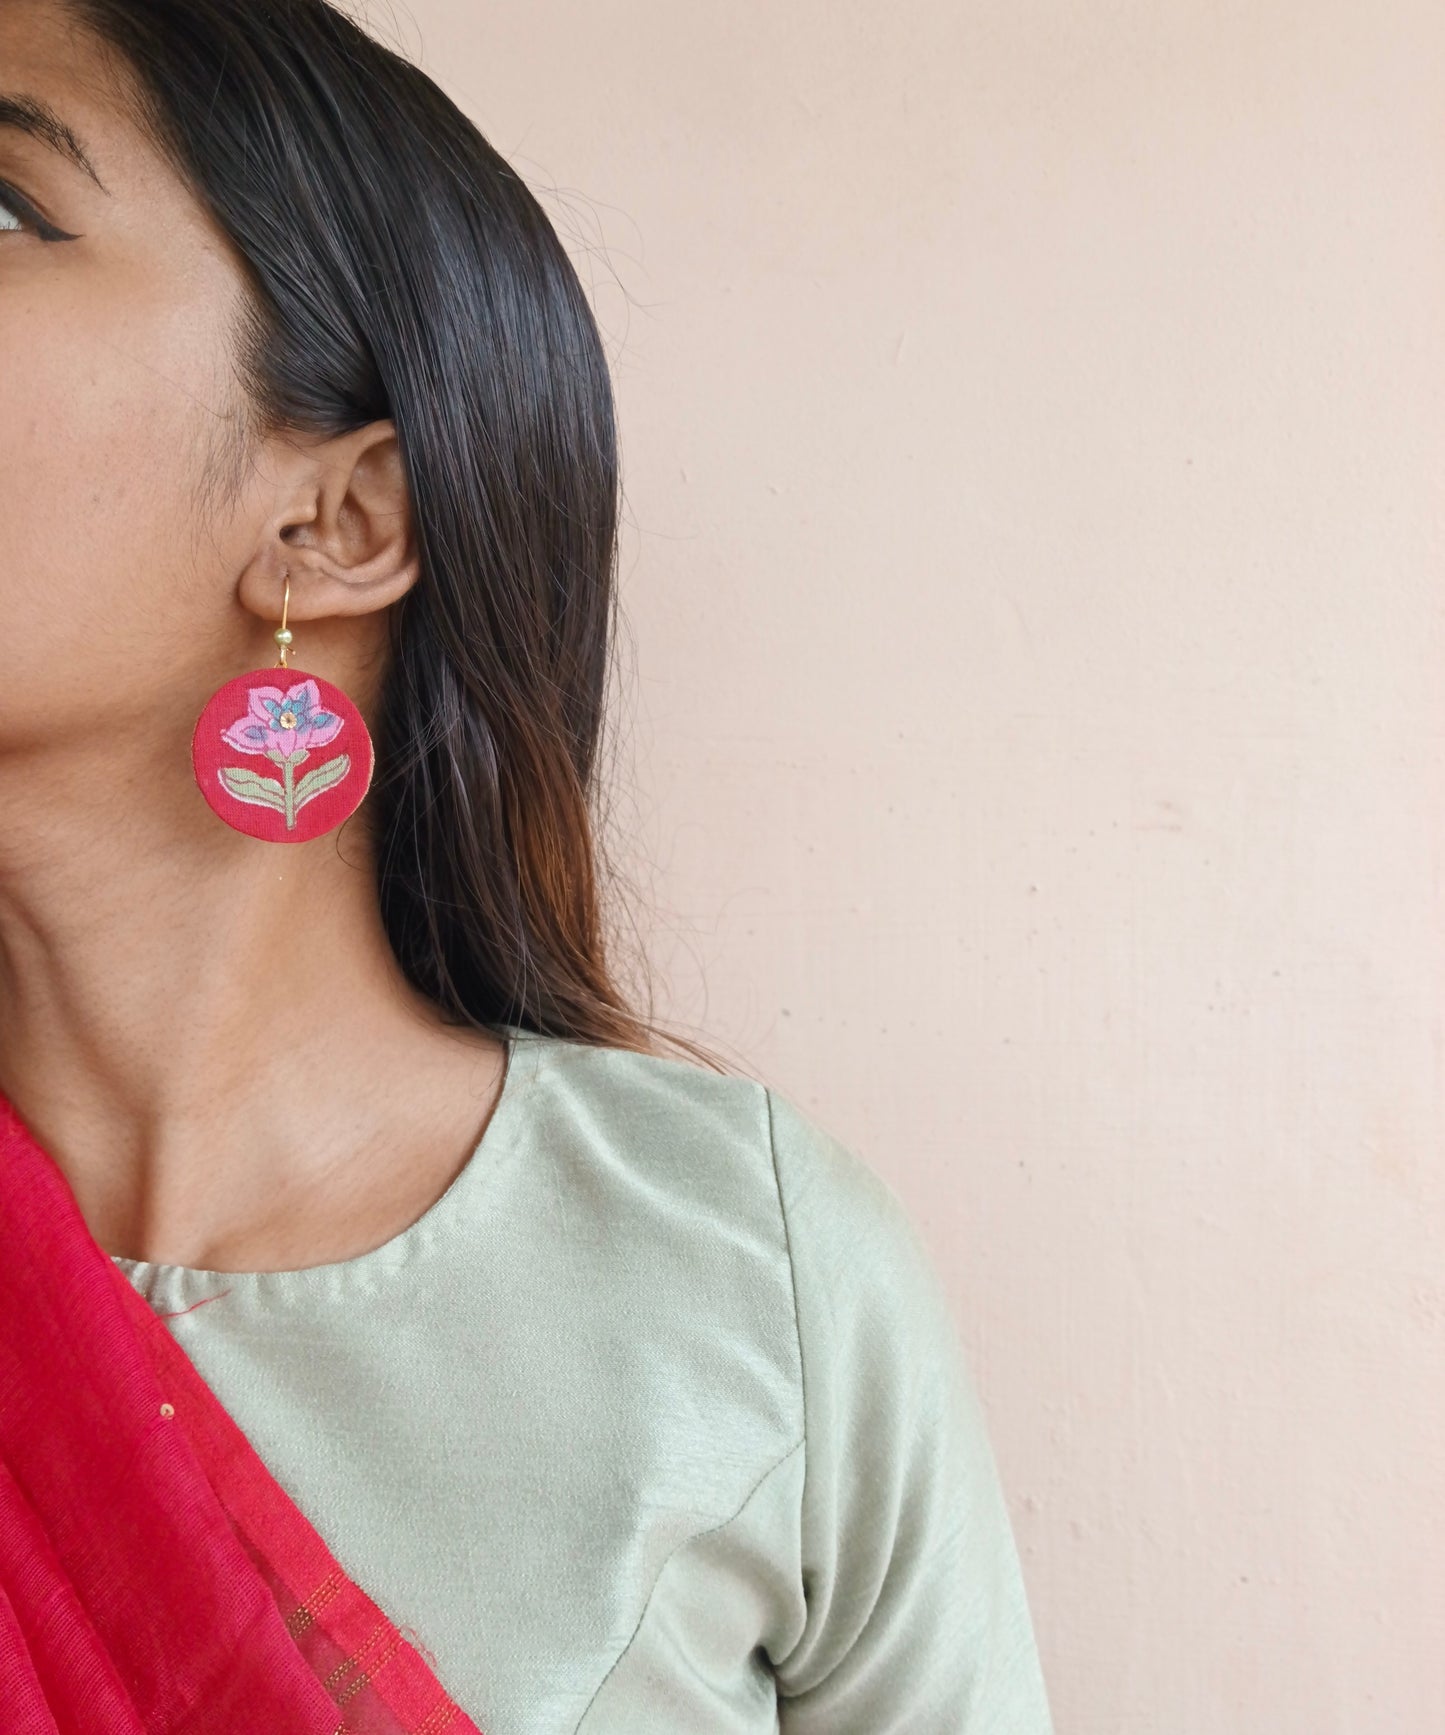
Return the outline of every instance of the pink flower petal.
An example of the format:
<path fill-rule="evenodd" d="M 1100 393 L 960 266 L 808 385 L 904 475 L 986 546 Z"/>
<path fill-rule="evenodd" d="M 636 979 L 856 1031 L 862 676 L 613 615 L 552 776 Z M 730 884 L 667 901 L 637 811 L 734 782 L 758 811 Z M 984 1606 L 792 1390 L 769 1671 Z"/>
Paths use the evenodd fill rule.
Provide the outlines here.
<path fill-rule="evenodd" d="M 332 741 L 340 733 L 344 720 L 337 714 L 331 712 L 329 721 L 323 724 L 317 724 L 304 731 L 306 748 L 323 746 Z"/>
<path fill-rule="evenodd" d="M 228 745 L 241 752 L 259 754 L 266 752 L 269 745 L 270 729 L 262 729 L 249 715 L 239 719 L 221 732 L 221 737 Z"/>
<path fill-rule="evenodd" d="M 267 699 L 284 706 L 287 696 L 278 686 L 266 685 L 249 689 L 248 697 L 249 715 L 258 722 L 269 728 L 273 726 L 273 718 L 263 701 Z"/>

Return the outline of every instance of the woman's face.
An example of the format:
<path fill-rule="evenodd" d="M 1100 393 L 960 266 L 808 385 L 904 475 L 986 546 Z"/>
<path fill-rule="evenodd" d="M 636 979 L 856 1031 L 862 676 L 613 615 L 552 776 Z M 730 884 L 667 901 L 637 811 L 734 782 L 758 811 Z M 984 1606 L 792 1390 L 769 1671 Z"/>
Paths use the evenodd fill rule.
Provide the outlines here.
<path fill-rule="evenodd" d="M 251 651 L 254 666 L 276 660 L 271 621 L 240 606 L 237 581 L 272 526 L 278 490 L 260 465 L 235 498 L 199 502 L 208 454 L 234 437 L 242 407 L 230 335 L 245 280 L 229 243 L 196 199 L 124 113 L 122 73 L 54 0 L 4 0 L 0 7 L 0 336 L 0 642 L 7 648 L 0 692 L 0 763 L 23 750 L 61 747 L 82 761 L 84 744 L 154 743 L 168 765 L 189 767 L 184 741 L 206 697 Z M 61 150 L 17 124 L 31 104 L 47 106 L 78 141 L 100 182 Z"/>

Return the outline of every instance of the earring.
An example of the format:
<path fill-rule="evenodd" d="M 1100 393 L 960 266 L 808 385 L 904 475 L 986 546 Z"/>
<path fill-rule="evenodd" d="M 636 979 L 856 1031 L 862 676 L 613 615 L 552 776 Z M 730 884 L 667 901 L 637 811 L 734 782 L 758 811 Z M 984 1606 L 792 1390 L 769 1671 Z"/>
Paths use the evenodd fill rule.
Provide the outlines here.
<path fill-rule="evenodd" d="M 195 779 L 209 807 L 232 828 L 264 841 L 284 843 L 307 841 L 334 829 L 354 812 L 369 789 L 374 765 L 373 743 L 360 713 L 346 694 L 331 682 L 289 667 L 286 660 L 293 636 L 286 623 L 289 609 L 289 573 L 285 578 L 282 625 L 273 634 L 280 648 L 277 665 L 288 679 L 275 685 L 271 669 L 256 669 L 230 680 L 212 695 L 197 720 L 191 747 Z M 236 762 L 240 754 L 271 761 L 279 776 Z M 316 763 L 298 778 L 298 769 L 314 757 Z"/>

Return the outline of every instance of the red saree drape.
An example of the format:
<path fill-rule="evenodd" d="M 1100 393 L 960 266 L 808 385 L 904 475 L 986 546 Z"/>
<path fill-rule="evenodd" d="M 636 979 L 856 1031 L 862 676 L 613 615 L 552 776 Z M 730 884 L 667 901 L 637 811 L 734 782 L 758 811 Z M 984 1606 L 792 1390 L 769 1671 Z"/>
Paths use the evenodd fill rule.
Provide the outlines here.
<path fill-rule="evenodd" d="M 157 1315 L 92 1237 L 64 1175 L 0 1092 L 0 1730 L 15 1735 L 482 1735 L 440 1685 L 422 1652 L 349 1577 L 264 1464 Z"/>

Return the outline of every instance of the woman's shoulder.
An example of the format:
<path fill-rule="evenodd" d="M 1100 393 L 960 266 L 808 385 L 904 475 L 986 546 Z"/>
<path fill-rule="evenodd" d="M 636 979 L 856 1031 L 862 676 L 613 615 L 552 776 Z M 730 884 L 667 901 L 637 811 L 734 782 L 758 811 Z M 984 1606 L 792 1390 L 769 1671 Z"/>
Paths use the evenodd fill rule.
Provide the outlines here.
<path fill-rule="evenodd" d="M 537 1054 L 536 1072 L 546 1071 L 551 1092 L 601 1118 L 607 1126 L 621 1121 L 636 1129 L 665 1129 L 672 1132 L 693 1125 L 755 1137 L 765 1086 L 745 1073 L 716 1071 L 690 1059 L 558 1036 L 518 1032 L 522 1065 L 529 1047 Z"/>
<path fill-rule="evenodd" d="M 694 1192 L 716 1185 L 718 1206 L 736 1198 L 739 1184 L 747 1181 L 762 1191 L 780 1217 L 793 1216 L 810 1234 L 853 1243 L 873 1223 L 907 1239 L 914 1232 L 898 1192 L 859 1151 L 786 1090 L 745 1073 L 716 1071 L 684 1058 L 548 1037 L 537 1039 L 531 1123 L 555 1147 L 610 1148 L 621 1166 L 659 1186 L 678 1185 Z"/>
<path fill-rule="evenodd" d="M 545 1035 L 523 1038 L 515 1058 L 530 1139 L 551 1152 L 555 1160 L 577 1164 L 658 1192 L 689 1192 L 700 1206 L 722 1207 L 739 1198 L 740 1190 L 765 1178 L 768 1168 L 768 1105 L 763 1085 L 745 1075 L 719 1073 L 687 1060 Z"/>
<path fill-rule="evenodd" d="M 942 1711 L 956 1724 L 1048 1735 L 1050 1719 L 1017 1552 L 980 1401 L 943 1275 L 901 1194 L 857 1147 L 786 1090 L 678 1061 L 611 1049 L 556 1055 L 557 1098 L 595 1170 L 598 1163 L 652 1211 L 654 1235 L 634 1237 L 630 1254 L 647 1269 L 646 1294 L 672 1297 L 666 1314 L 692 1320 L 708 1347 L 708 1378 L 688 1390 L 717 1389 L 717 1349 L 741 1312 L 760 1322 L 738 1362 L 753 1377 L 765 1366 L 777 1421 L 775 1454 L 802 1447 L 797 1513 L 786 1529 L 790 1581 L 808 1586 L 807 1596 L 786 1603 L 768 1638 L 787 1728 L 800 1734 L 854 1728 L 935 1726 Z M 685 1261 L 659 1255 L 662 1247 L 687 1247 Z"/>
<path fill-rule="evenodd" d="M 545 1037 L 537 1044 L 530 1074 L 528 1136 L 545 1162 L 615 1221 L 645 1213 L 666 1239 L 687 1238 L 781 1262 L 791 1287 L 824 1295 L 834 1330 L 841 1334 L 860 1316 L 876 1330 L 890 1315 L 895 1326 L 936 1340 L 953 1330 L 939 1272 L 901 1195 L 860 1149 L 789 1091 L 746 1074 L 717 1072 L 689 1060 Z"/>

